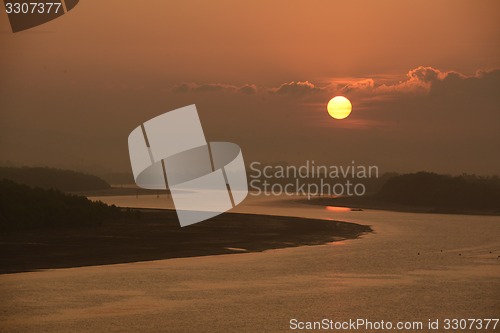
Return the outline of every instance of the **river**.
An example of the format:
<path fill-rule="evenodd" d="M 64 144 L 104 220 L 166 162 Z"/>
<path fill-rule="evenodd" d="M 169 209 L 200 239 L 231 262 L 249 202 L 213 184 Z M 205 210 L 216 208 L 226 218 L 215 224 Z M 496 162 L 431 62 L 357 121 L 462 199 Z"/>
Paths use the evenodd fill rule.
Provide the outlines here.
<path fill-rule="evenodd" d="M 4 299 L 0 305 L 0 331 L 31 332 L 298 332 L 291 329 L 290 323 L 318 321 L 325 319 L 339 322 L 360 319 L 376 322 L 385 321 L 395 325 L 399 322 L 422 323 L 422 332 L 437 332 L 427 328 L 428 322 L 439 320 L 440 331 L 445 331 L 446 319 L 472 319 L 499 318 L 500 311 L 500 217 L 463 215 L 421 214 L 371 210 L 357 211 L 297 203 L 287 198 L 261 197 L 248 197 L 235 211 L 247 213 L 269 214 L 349 221 L 373 226 L 374 232 L 357 239 L 328 244 L 266 251 L 262 253 L 249 253 L 178 259 L 0 275 L 0 293 Z M 165 196 L 142 195 L 95 197 L 94 199 L 129 207 L 173 208 Z M 368 330 L 362 327 L 359 331 L 379 332 L 388 330 Z M 465 330 L 459 332 L 491 331 L 492 330 Z"/>

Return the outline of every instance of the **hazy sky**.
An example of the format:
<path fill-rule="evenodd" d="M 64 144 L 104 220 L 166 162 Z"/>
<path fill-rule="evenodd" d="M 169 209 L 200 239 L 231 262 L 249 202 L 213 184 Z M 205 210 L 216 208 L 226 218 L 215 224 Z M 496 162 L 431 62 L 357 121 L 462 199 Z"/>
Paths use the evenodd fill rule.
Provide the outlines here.
<path fill-rule="evenodd" d="M 193 103 L 197 105 L 208 141 L 233 141 L 241 146 L 246 161 L 303 163 L 307 159 L 326 164 L 366 163 L 380 166 L 381 172 L 426 170 L 447 173 L 500 174 L 500 37 L 500 2 L 492 1 L 179 1 L 84 0 L 66 15 L 36 28 L 12 34 L 4 11 L 0 14 L 0 162 L 11 162 L 18 165 L 43 165 L 97 171 L 130 171 L 126 138 L 130 131 L 144 121 L 169 110 Z M 331 119 L 325 105 L 334 95 L 344 95 L 352 101 L 354 111 L 346 120 Z"/>

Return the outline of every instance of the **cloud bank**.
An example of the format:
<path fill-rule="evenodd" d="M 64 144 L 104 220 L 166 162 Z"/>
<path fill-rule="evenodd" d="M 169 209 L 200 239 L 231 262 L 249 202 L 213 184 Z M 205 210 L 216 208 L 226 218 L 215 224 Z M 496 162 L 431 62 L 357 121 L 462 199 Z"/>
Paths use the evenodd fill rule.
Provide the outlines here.
<path fill-rule="evenodd" d="M 430 67 L 421 66 L 409 71 L 406 75 L 406 79 L 395 83 L 378 83 L 373 79 L 364 79 L 351 82 L 346 84 L 339 92 L 346 94 L 396 95 L 401 94 L 427 94 L 433 92 L 437 89 L 441 90 L 446 89 L 447 86 L 453 89 L 457 89 L 462 85 L 475 86 L 485 84 L 487 85 L 492 84 L 499 79 L 500 70 L 482 71 L 478 71 L 473 75 L 469 76 L 453 71 L 443 71 Z M 497 86 L 499 82 L 496 82 Z"/>
<path fill-rule="evenodd" d="M 318 99 L 323 99 L 327 95 L 339 95 L 354 96 L 362 98 L 377 97 L 384 99 L 410 94 L 428 94 L 437 90 L 443 91 L 450 87 L 450 89 L 457 89 L 463 84 L 471 87 L 494 84 L 498 87 L 500 70 L 480 71 L 470 76 L 465 75 L 455 71 L 444 71 L 428 66 L 420 66 L 410 70 L 406 74 L 405 79 L 388 81 L 387 79 L 371 78 L 358 78 L 332 80 L 322 86 L 307 80 L 286 82 L 276 87 L 259 87 L 255 84 L 249 83 L 239 86 L 221 83 L 183 83 L 173 86 L 172 93 L 205 93 L 216 92 L 239 93 L 249 95 L 265 94 L 278 95 L 284 95 L 300 97 L 316 95 Z"/>

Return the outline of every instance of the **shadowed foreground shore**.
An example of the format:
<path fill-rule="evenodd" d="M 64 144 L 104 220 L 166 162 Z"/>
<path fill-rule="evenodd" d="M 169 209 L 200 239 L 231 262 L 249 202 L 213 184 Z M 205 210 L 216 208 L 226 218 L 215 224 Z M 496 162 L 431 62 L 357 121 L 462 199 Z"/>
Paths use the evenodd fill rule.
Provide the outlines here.
<path fill-rule="evenodd" d="M 370 227 L 353 223 L 275 216 L 226 213 L 207 221 L 183 228 L 179 226 L 175 212 L 168 210 L 163 211 L 142 211 L 140 219 L 131 219 L 105 222 L 101 225 L 75 228 L 57 229 L 41 229 L 25 231 L 13 231 L 0 234 L 0 273 L 11 273 L 44 269 L 76 267 L 174 258 L 263 251 L 267 250 L 306 245 L 317 245 L 340 240 L 358 238 L 361 234 L 372 231 Z"/>

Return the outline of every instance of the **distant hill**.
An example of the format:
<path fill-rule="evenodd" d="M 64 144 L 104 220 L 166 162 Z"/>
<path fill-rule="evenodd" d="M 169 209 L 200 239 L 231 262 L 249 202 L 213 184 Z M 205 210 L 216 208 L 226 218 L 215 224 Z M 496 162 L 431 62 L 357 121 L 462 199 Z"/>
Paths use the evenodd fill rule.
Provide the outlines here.
<path fill-rule="evenodd" d="M 96 176 L 95 176 L 73 171 L 41 167 L 0 167 L 0 180 L 5 179 L 11 180 L 17 183 L 24 184 L 33 187 L 38 187 L 46 189 L 56 189 L 62 191 L 82 191 L 108 189 L 110 186 L 107 182 Z"/>
<path fill-rule="evenodd" d="M 82 196 L 78 196 L 66 194 L 57 190 L 51 189 L 32 188 L 25 185 L 18 184 L 8 180 L 0 180 L 0 230 L 11 230 L 52 227 L 70 227 L 100 224 L 104 219 L 121 216 L 121 212 L 119 208 L 114 206 L 109 206 L 101 202 L 93 202 Z"/>
<path fill-rule="evenodd" d="M 393 203 L 416 206 L 432 207 L 438 209 L 448 209 L 493 210 L 500 211 L 500 180 L 496 177 L 481 177 L 464 175 L 460 176 L 455 176 L 439 175 L 434 173 L 422 172 L 417 173 L 401 175 L 389 179 L 381 189 L 374 197 L 375 199 Z"/>

